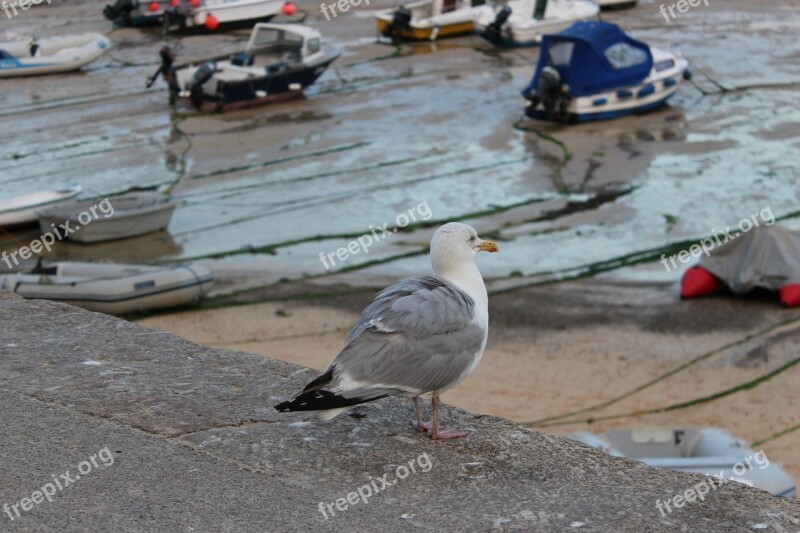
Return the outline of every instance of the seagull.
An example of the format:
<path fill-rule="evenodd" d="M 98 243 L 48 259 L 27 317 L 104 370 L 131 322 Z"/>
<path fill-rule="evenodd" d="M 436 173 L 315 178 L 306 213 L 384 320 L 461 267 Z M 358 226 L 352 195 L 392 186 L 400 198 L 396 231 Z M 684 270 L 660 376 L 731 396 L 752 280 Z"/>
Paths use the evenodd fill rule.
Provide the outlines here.
<path fill-rule="evenodd" d="M 474 261 L 478 251 L 498 252 L 496 242 L 479 239 L 476 230 L 466 224 L 451 222 L 439 227 L 432 237 L 430 252 L 434 275 L 404 279 L 381 291 L 364 311 L 359 321 L 351 331 L 344 346 L 322 375 L 313 380 L 294 399 L 275 405 L 278 412 L 303 411 L 325 411 L 320 418 L 329 420 L 351 406 L 391 396 L 411 396 L 417 418 L 411 422 L 413 427 L 434 439 L 463 438 L 466 434 L 456 429 L 439 428 L 439 396 L 464 380 L 474 371 L 484 352 L 488 334 L 488 296 L 482 276 Z M 423 422 L 419 408 L 420 396 L 432 398 L 432 421 Z"/>

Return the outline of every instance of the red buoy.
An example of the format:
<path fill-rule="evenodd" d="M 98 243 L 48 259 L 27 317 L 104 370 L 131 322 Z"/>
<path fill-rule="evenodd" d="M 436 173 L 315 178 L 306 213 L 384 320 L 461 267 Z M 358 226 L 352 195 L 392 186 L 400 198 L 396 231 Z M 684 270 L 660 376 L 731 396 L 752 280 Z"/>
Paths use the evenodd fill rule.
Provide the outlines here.
<path fill-rule="evenodd" d="M 179 4 L 179 0 L 172 0 L 170 1 L 170 5 L 171 7 L 175 7 Z"/>
<path fill-rule="evenodd" d="M 283 6 L 281 10 L 284 15 L 290 16 L 296 13 L 296 6 L 293 4 L 288 2 L 283 5 Z"/>
<path fill-rule="evenodd" d="M 686 271 L 682 279 L 681 286 L 681 298 L 692 298 L 714 293 L 721 289 L 722 285 L 718 279 L 706 269 L 700 266 L 693 266 Z"/>
<path fill-rule="evenodd" d="M 206 17 L 205 22 L 205 26 L 210 30 L 214 30 L 218 28 L 219 26 L 219 22 L 217 18 L 212 14 L 208 14 Z"/>
<path fill-rule="evenodd" d="M 788 307 L 795 307 L 800 306 L 800 284 L 789 284 L 782 287 L 779 293 L 781 302 Z"/>
<path fill-rule="evenodd" d="M 159 10 L 160 8 L 159 4 L 156 2 L 154 1 L 149 4 L 148 8 L 151 12 L 155 12 Z"/>
<path fill-rule="evenodd" d="M 191 7 L 196 9 L 196 8 L 200 7 L 201 3 L 201 0 L 190 0 L 189 4 L 190 4 Z"/>

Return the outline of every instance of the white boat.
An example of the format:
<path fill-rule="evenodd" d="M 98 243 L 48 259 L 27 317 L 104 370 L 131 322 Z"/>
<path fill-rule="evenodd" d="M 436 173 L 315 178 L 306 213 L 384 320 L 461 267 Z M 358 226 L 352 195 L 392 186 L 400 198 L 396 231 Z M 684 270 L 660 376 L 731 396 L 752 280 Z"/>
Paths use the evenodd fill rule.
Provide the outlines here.
<path fill-rule="evenodd" d="M 0 77 L 10 77 L 62 73 L 80 69 L 84 65 L 95 60 L 105 53 L 110 46 L 110 42 L 104 35 L 97 33 L 87 33 L 76 35 L 69 35 L 38 39 L 40 38 L 0 42 Z"/>
<path fill-rule="evenodd" d="M 579 122 L 614 118 L 633 113 L 643 112 L 661 106 L 676 93 L 682 81 L 691 77 L 687 61 L 677 54 L 651 47 L 626 35 L 617 25 L 594 21 L 577 23 L 561 33 L 545 36 L 535 73 L 530 84 L 522 93 L 527 102 L 525 112 L 530 118 L 568 122 Z"/>
<path fill-rule="evenodd" d="M 635 7 L 637 3 L 637 0 L 597 0 L 597 3 L 602 10 L 608 10 L 625 9 Z"/>
<path fill-rule="evenodd" d="M 378 32 L 382 35 L 397 40 L 435 40 L 442 37 L 471 33 L 474 28 L 475 7 L 485 5 L 485 0 L 422 0 L 393 8 L 379 11 L 375 14 Z"/>
<path fill-rule="evenodd" d="M 44 299 L 64 302 L 90 310 L 109 314 L 120 315 L 188 304 L 199 301 L 208 291 L 213 283 L 213 277 L 207 268 L 197 265 L 165 266 L 149 266 L 120 264 L 60 262 L 37 268 L 30 272 L 0 275 L 0 289 L 7 289 L 27 299 Z"/>
<path fill-rule="evenodd" d="M 82 189 L 78 184 L 65 188 L 56 190 L 44 191 L 0 201 L 0 228 L 8 228 L 16 226 L 32 225 L 36 223 L 38 219 L 37 211 L 43 208 L 78 197 Z"/>
<path fill-rule="evenodd" d="M 769 492 L 774 495 L 793 498 L 797 496 L 796 484 L 792 477 L 762 450 L 756 451 L 747 446 L 745 442 L 720 429 L 712 428 L 695 429 L 691 428 L 659 428 L 655 429 L 615 429 L 599 435 L 588 432 L 578 432 L 571 435 L 572 439 L 600 449 L 614 456 L 635 459 L 653 467 L 698 473 L 729 481 L 736 481 Z"/>
<path fill-rule="evenodd" d="M 498 46 L 512 47 L 531 46 L 539 44 L 544 35 L 558 32 L 577 22 L 596 18 L 599 13 L 599 6 L 591 0 L 512 0 L 503 6 L 488 5 L 477 9 L 475 19 L 475 31 L 490 42 Z"/>
<path fill-rule="evenodd" d="M 77 229 L 65 238 L 74 242 L 91 243 L 132 237 L 164 229 L 168 226 L 177 204 L 173 198 L 159 193 L 132 193 L 109 198 L 99 201 L 63 202 L 38 212 L 39 224 L 43 233 L 51 231 L 66 221 L 70 222 L 72 228 Z"/>
<path fill-rule="evenodd" d="M 119 26 L 144 26 L 160 24 L 167 30 L 177 27 L 182 28 L 204 26 L 212 31 L 222 24 L 226 24 L 260 20 L 267 21 L 281 13 L 292 15 L 295 11 L 294 5 L 284 0 L 162 0 L 148 1 L 130 0 L 118 0 L 112 5 L 107 5 L 104 10 L 104 16 Z"/>
<path fill-rule="evenodd" d="M 325 41 L 316 29 L 297 24 L 273 24 L 259 23 L 254 26 L 248 43 L 244 50 L 233 55 L 207 59 L 200 64 L 173 65 L 174 58 L 170 49 L 166 47 L 161 50 L 162 65 L 158 72 L 168 83 L 172 101 L 186 106 L 190 105 L 200 111 L 218 111 L 248 107 L 289 99 L 301 95 L 304 89 L 314 83 L 340 54 L 339 50 Z"/>

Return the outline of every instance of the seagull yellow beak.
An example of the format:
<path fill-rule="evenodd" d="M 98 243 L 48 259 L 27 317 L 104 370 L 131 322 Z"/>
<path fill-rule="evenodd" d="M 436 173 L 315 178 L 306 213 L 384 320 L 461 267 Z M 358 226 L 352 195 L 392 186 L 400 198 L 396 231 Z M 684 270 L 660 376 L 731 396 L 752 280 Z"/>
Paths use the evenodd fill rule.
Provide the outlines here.
<path fill-rule="evenodd" d="M 498 252 L 499 250 L 497 244 L 493 241 L 487 240 L 482 241 L 477 247 L 480 250 L 490 252 Z"/>

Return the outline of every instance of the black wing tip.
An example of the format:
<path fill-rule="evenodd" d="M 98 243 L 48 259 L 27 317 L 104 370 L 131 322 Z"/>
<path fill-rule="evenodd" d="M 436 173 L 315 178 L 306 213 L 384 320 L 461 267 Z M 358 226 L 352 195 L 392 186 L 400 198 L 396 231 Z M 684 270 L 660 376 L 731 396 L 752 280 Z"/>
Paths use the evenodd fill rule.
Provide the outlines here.
<path fill-rule="evenodd" d="M 274 406 L 274 409 L 278 412 L 289 412 L 292 410 L 291 407 L 291 403 L 290 401 L 286 401 L 281 403 Z"/>
<path fill-rule="evenodd" d="M 359 397 L 347 398 L 332 392 L 323 390 L 317 390 L 315 391 L 301 394 L 292 400 L 284 402 L 274 406 L 275 410 L 283 413 L 287 412 L 306 411 L 322 411 L 352 406 L 380 399 L 386 397 L 386 394 L 364 398 Z"/>

